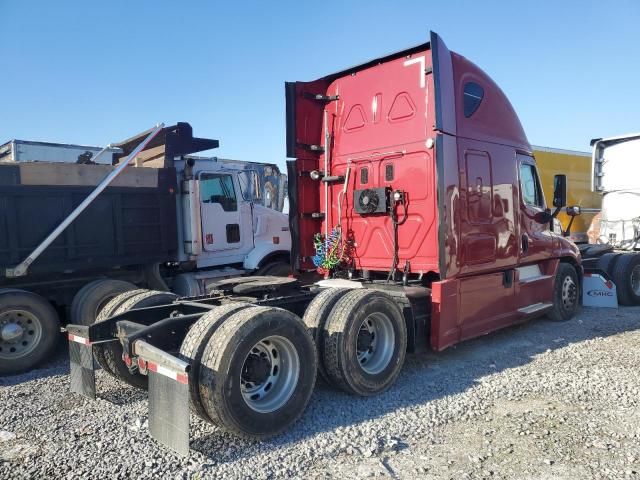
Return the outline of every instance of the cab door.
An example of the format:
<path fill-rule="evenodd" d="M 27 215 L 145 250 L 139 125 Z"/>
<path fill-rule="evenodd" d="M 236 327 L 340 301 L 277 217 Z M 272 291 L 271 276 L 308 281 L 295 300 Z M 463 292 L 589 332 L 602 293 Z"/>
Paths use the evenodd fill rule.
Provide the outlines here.
<path fill-rule="evenodd" d="M 540 180 L 534 159 L 527 155 L 517 154 L 519 172 L 520 200 L 520 240 L 519 259 L 516 278 L 516 295 L 519 312 L 524 314 L 535 313 L 537 309 L 545 308 L 551 298 L 553 283 L 553 265 L 550 260 L 553 256 L 553 235 L 550 230 L 548 212 L 545 202 Z"/>
<path fill-rule="evenodd" d="M 236 175 L 230 173 L 216 172 L 200 172 L 198 184 L 200 199 L 202 234 L 202 244 L 205 251 L 210 252 L 224 251 L 226 255 L 243 255 L 249 252 L 253 247 L 253 232 L 251 208 L 251 203 L 243 200 Z"/>

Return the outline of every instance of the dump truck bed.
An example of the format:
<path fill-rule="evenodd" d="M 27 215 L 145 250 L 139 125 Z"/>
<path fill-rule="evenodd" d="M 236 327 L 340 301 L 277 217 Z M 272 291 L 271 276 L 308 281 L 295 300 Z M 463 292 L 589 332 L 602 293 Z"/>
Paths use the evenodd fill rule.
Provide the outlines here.
<path fill-rule="evenodd" d="M 85 269 L 110 268 L 164 262 L 174 259 L 177 251 L 176 193 L 176 176 L 174 168 L 135 168 L 131 167 L 100 195 L 30 267 L 29 274 L 36 274 L 79 271 Z M 114 167 L 101 165 L 81 165 L 61 163 L 23 163 L 0 165 L 0 267 L 3 277 L 6 270 L 18 264 L 93 191 L 95 187 Z"/>

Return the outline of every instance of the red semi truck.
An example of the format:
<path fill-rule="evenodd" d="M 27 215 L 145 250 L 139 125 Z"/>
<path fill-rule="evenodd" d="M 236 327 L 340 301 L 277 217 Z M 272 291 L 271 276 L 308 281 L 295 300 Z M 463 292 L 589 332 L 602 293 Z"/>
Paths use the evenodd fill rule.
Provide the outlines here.
<path fill-rule="evenodd" d="M 154 438 L 180 452 L 188 452 L 189 409 L 237 434 L 258 439 L 278 433 L 299 418 L 308 403 L 318 371 L 331 385 L 357 395 L 374 395 L 390 387 L 401 369 L 407 351 L 440 350 L 461 341 L 544 314 L 557 321 L 570 320 L 579 305 L 582 270 L 578 249 L 568 240 L 551 232 L 550 223 L 567 199 L 565 177 L 555 176 L 554 212 L 547 208 L 530 146 L 516 114 L 503 92 L 483 71 L 463 57 L 450 51 L 434 32 L 427 43 L 312 81 L 286 83 L 288 161 L 292 260 L 296 271 L 322 270 L 326 279 L 306 287 L 294 278 L 250 277 L 223 280 L 213 285 L 210 295 L 167 301 L 166 294 L 151 292 L 126 293 L 108 303 L 93 326 L 69 325 L 72 390 L 95 398 L 92 352 L 106 371 L 136 386 L 149 388 L 150 429 Z"/>

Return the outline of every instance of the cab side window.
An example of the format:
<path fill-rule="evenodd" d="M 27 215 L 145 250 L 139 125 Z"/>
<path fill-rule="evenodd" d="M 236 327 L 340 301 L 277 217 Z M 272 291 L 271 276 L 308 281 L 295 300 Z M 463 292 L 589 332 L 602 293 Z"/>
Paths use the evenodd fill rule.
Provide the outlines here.
<path fill-rule="evenodd" d="M 237 211 L 237 200 L 234 186 L 232 176 L 227 174 L 223 174 L 203 173 L 200 177 L 200 195 L 202 203 L 219 203 L 225 211 Z"/>
<path fill-rule="evenodd" d="M 544 206 L 541 187 L 535 166 L 531 164 L 521 163 L 520 166 L 520 182 L 522 199 L 525 205 L 533 206 L 543 208 Z"/>

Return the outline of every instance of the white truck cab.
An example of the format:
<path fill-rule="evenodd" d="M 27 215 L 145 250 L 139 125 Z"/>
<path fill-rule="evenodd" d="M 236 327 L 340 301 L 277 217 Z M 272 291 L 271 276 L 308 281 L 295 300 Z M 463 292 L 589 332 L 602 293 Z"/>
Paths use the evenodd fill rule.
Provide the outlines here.
<path fill-rule="evenodd" d="M 286 178 L 275 166 L 212 158 L 187 156 L 174 163 L 179 178 L 177 195 L 179 222 L 179 243 L 185 247 L 180 251 L 180 262 L 193 262 L 197 272 L 184 273 L 177 276 L 173 289 L 176 293 L 187 296 L 206 293 L 208 284 L 211 280 L 258 271 L 267 274 L 286 274 L 289 267 L 289 253 L 291 246 L 288 218 L 282 211 L 286 187 Z"/>

